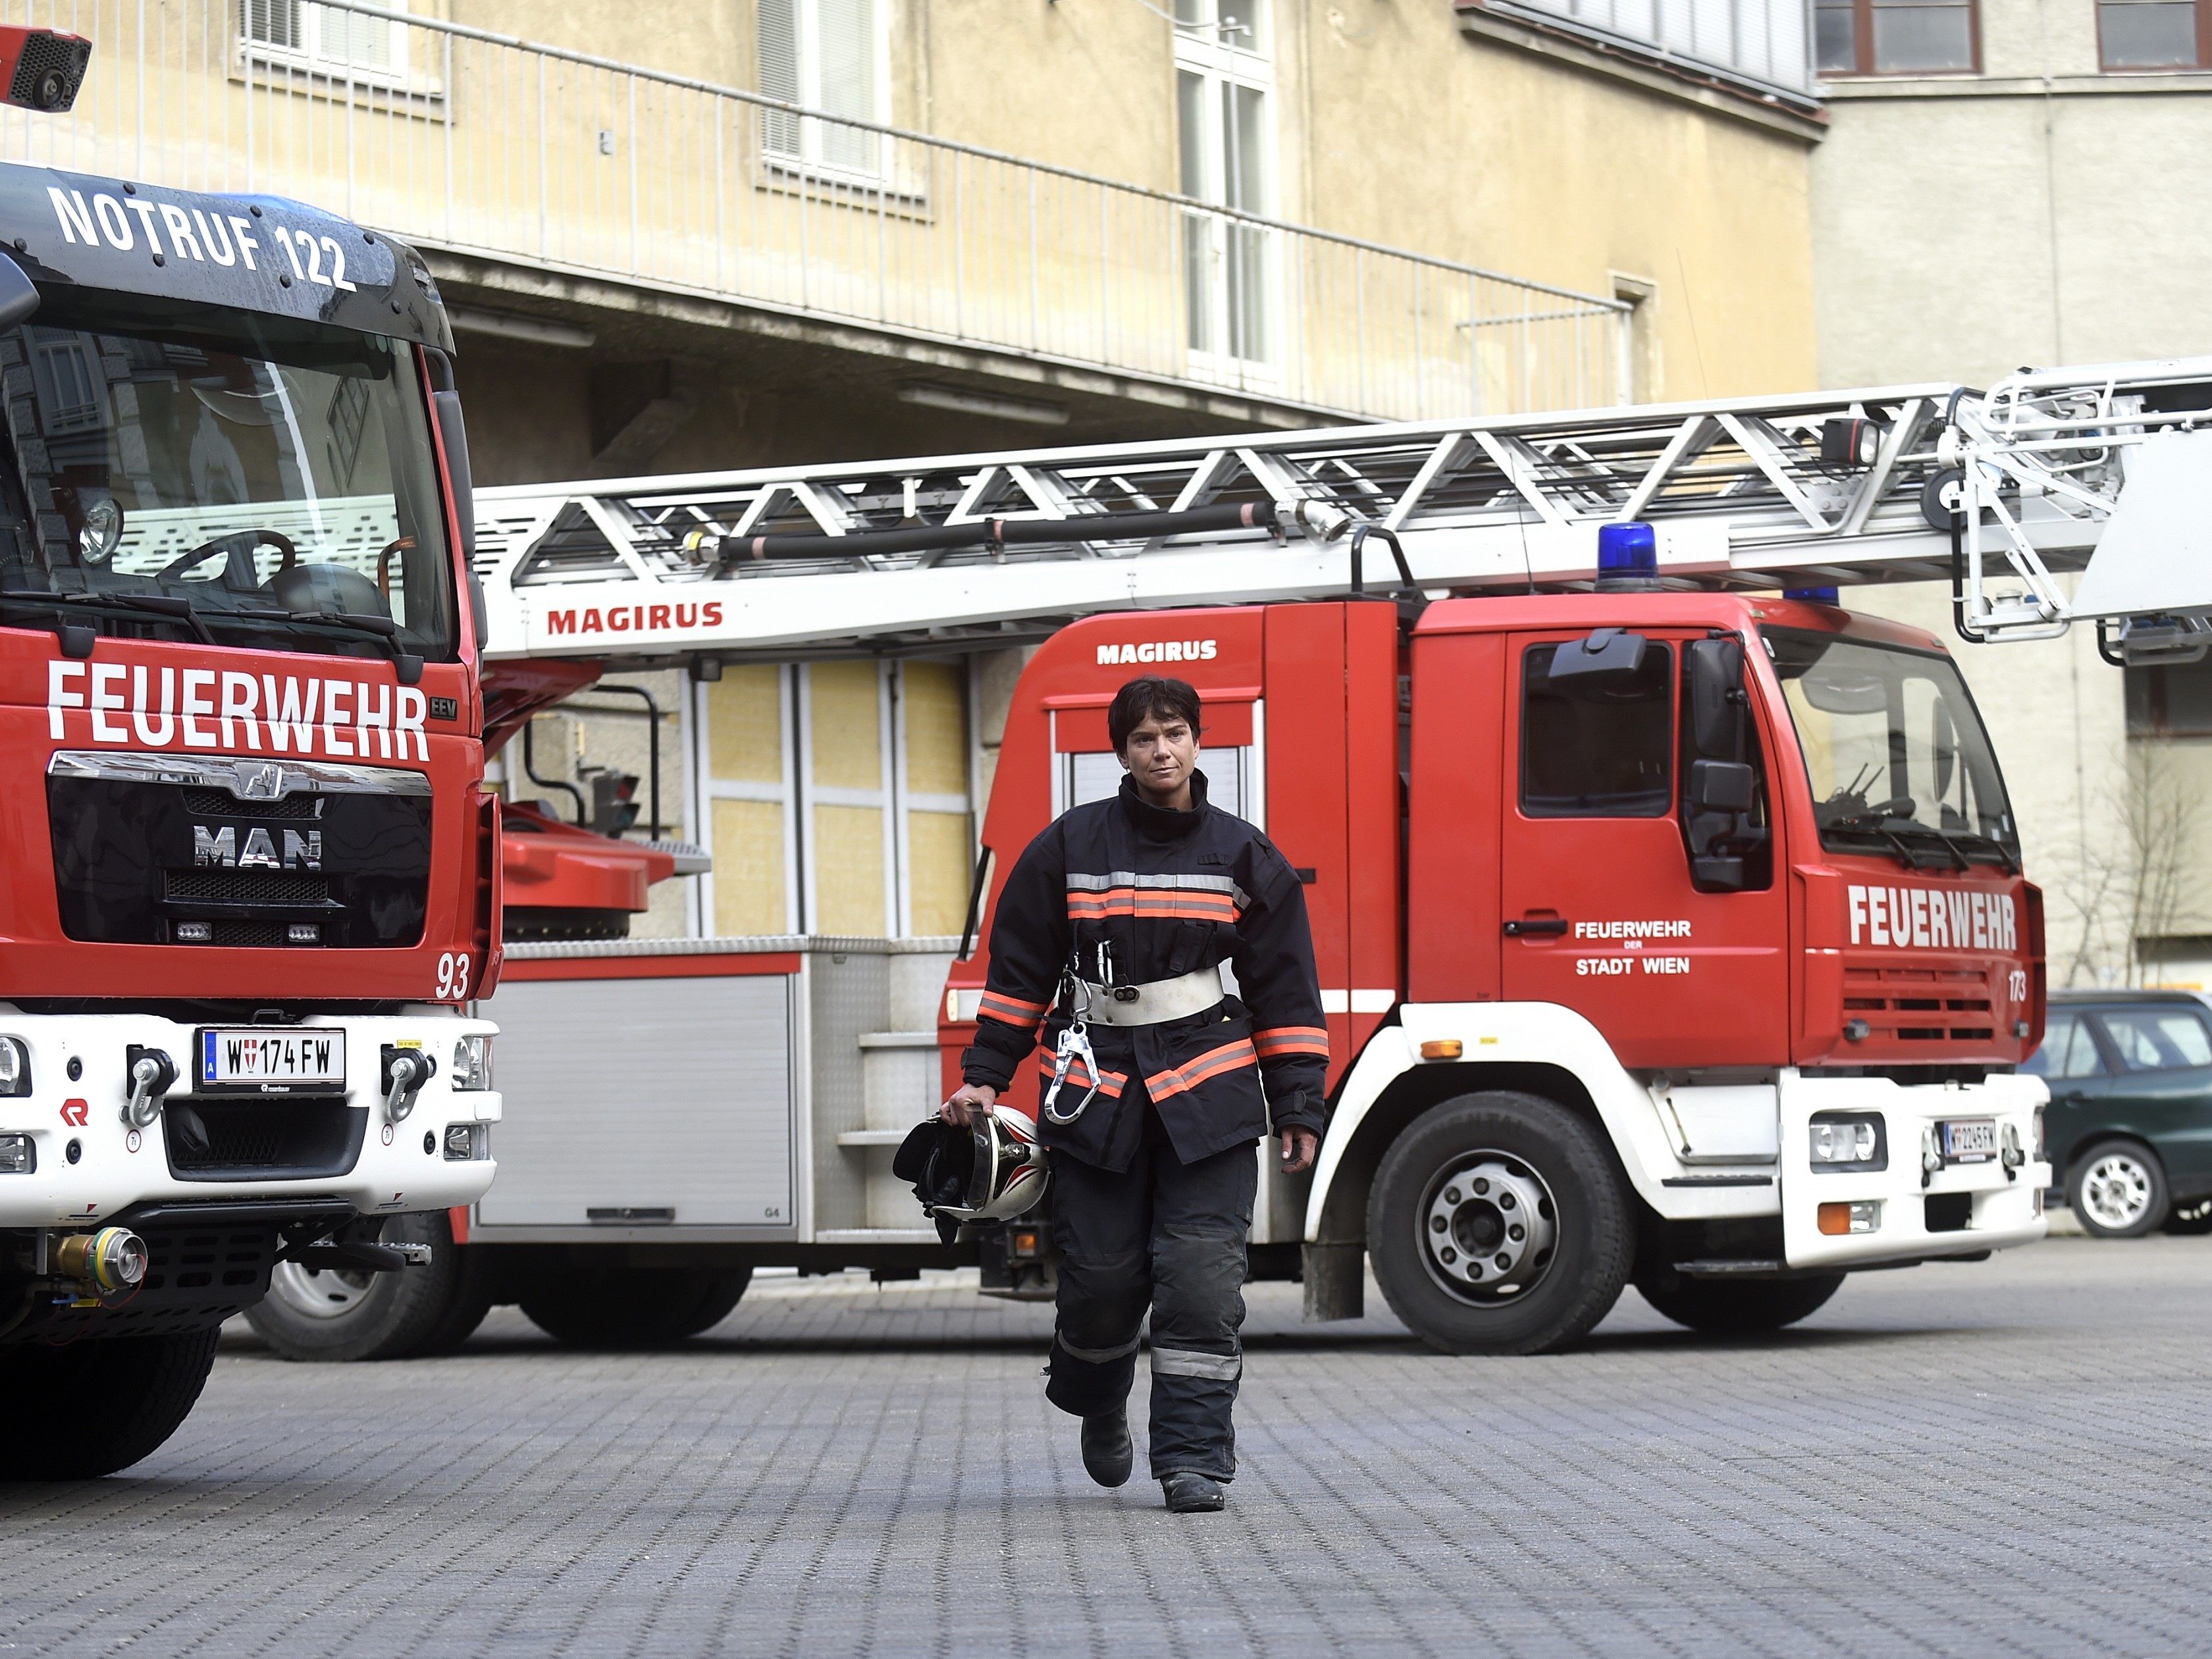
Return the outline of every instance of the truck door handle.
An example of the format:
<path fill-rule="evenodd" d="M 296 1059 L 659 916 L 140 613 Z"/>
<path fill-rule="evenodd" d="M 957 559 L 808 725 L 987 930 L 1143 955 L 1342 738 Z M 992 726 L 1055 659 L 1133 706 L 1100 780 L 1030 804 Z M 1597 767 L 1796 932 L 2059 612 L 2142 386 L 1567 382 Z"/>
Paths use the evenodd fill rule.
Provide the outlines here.
<path fill-rule="evenodd" d="M 1564 936 L 1570 931 L 1571 922 L 1565 918 L 1526 918 L 1507 921 L 1502 925 L 1504 934 L 1510 937 L 1537 936 Z"/>

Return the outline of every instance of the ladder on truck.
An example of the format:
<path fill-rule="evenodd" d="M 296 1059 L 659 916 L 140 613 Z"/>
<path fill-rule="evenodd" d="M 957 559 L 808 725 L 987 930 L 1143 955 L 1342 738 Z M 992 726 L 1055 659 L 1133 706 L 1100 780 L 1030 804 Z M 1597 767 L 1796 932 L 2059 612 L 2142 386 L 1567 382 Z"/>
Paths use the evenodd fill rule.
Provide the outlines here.
<path fill-rule="evenodd" d="M 1639 521 L 1654 526 L 1658 576 L 1666 586 L 1766 589 L 1949 580 L 1960 633 L 1990 641 L 2050 637 L 2090 619 L 2113 661 L 2192 659 L 2212 640 L 2212 357 L 2022 373 L 1984 391 L 1940 384 L 1452 422 L 1429 422 L 484 489 L 476 494 L 477 564 L 490 612 L 489 658 L 578 657 L 641 666 L 702 653 L 728 659 L 937 652 L 1028 642 L 1096 611 L 1307 599 L 1407 583 L 1431 594 L 1571 589 L 1595 582 L 1601 526 Z"/>

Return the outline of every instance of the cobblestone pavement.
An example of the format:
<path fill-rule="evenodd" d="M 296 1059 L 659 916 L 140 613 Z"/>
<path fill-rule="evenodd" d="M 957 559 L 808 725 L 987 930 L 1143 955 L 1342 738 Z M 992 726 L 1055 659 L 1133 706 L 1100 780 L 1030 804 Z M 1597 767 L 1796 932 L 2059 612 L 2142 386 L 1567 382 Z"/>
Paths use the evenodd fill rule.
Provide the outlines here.
<path fill-rule="evenodd" d="M 0 1491 L 0 1650 L 200 1654 L 1216 1654 L 1243 1652 L 1809 1654 L 2184 1654 L 2210 1646 L 2212 1240 L 2160 1238 L 2129 1245 L 2062 1239 L 1989 1262 L 1861 1276 L 1801 1330 L 1754 1343 L 1714 1342 L 1667 1326 L 1632 1292 L 1582 1352 L 1534 1360 L 1455 1360 L 1428 1353 L 1387 1319 L 1301 1328 L 1292 1287 L 1255 1286 L 1237 1481 L 1226 1514 L 1171 1518 L 1142 1479 L 1112 1494 L 1086 1481 L 1069 1423 L 1043 1405 L 1037 1376 L 1046 1310 L 981 1302 L 957 1284 L 766 1281 L 718 1331 L 674 1355 L 563 1353 L 507 1310 L 453 1358 L 347 1368 L 288 1366 L 242 1338 L 228 1342 L 201 1407 L 166 1449 L 125 1476 L 89 1486 Z"/>

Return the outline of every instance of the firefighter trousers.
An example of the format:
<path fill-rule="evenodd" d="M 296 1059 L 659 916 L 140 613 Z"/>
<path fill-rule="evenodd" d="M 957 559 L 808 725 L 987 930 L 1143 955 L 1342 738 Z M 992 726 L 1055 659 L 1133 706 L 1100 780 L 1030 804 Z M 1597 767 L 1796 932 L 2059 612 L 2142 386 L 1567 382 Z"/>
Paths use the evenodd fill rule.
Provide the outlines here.
<path fill-rule="evenodd" d="M 1186 1470 L 1227 1482 L 1235 1472 L 1232 1410 L 1239 1386 L 1248 1243 L 1259 1163 L 1249 1143 L 1183 1164 L 1147 1102 L 1139 1102 L 1146 1128 L 1130 1169 L 1118 1174 L 1054 1153 L 1052 1223 L 1060 1258 L 1056 1324 L 1046 1395 L 1059 1408 L 1081 1417 L 1123 1407 L 1131 1390 L 1143 1321 L 1151 1310 L 1150 1461 L 1155 1479 Z"/>

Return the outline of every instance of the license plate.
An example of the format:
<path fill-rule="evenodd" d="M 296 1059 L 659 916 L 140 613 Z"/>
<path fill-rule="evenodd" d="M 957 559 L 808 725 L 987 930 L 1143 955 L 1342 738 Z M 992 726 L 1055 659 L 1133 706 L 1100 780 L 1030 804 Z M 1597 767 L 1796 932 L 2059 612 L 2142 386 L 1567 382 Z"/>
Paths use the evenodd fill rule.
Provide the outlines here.
<path fill-rule="evenodd" d="M 196 1082 L 203 1088 L 285 1087 L 343 1083 L 346 1057 L 344 1031 L 326 1029 L 276 1030 L 264 1028 L 204 1028 L 200 1030 Z"/>
<path fill-rule="evenodd" d="M 1997 1131 L 1995 1119 L 1947 1120 L 1941 1126 L 1944 1157 L 1950 1161 L 1966 1163 L 1987 1161 L 1997 1153 Z"/>

